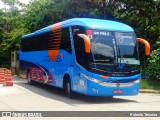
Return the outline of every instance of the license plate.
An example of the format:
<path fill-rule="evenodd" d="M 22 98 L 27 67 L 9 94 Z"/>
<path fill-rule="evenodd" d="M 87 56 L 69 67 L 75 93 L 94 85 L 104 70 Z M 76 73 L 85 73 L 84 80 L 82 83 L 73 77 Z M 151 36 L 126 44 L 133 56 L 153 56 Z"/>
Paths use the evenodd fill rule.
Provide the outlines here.
<path fill-rule="evenodd" d="M 122 92 L 122 90 L 114 90 L 114 94 L 121 94 Z"/>

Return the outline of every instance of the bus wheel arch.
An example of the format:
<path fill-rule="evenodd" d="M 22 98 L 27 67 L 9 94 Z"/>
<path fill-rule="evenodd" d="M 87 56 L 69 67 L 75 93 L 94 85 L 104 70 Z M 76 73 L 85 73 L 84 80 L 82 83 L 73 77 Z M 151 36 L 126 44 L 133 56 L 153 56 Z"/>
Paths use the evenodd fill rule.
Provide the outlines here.
<path fill-rule="evenodd" d="M 69 74 L 65 74 L 63 78 L 63 88 L 65 92 L 66 92 L 68 97 L 71 99 L 72 99 L 74 94 L 73 93 L 71 86 L 71 80 Z"/>

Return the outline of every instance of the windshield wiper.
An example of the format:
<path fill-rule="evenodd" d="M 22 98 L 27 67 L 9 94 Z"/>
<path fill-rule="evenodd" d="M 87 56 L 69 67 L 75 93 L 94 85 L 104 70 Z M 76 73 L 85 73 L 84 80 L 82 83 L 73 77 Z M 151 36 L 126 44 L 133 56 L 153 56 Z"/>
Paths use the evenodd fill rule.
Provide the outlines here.
<path fill-rule="evenodd" d="M 114 58 L 115 62 L 112 64 L 117 65 L 118 63 L 118 58 L 115 53 L 115 49 L 114 52 Z"/>
<path fill-rule="evenodd" d="M 125 65 L 126 63 L 126 62 L 122 55 L 121 56 L 120 49 L 118 48 L 119 55 L 118 55 L 120 59 L 120 63 L 121 65 L 121 61 L 122 59 Z"/>

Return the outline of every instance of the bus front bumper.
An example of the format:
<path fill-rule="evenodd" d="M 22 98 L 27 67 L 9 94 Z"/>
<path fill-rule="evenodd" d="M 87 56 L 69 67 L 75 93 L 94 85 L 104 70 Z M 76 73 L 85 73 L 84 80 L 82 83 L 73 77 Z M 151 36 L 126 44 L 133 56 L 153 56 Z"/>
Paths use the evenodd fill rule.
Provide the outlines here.
<path fill-rule="evenodd" d="M 138 80 L 134 80 L 139 82 L 131 83 L 106 83 L 108 84 L 102 83 L 97 83 L 90 81 L 88 81 L 88 87 L 86 95 L 87 93 L 87 95 L 96 96 L 118 96 L 133 95 L 137 95 L 139 93 L 140 85 L 140 81 Z"/>

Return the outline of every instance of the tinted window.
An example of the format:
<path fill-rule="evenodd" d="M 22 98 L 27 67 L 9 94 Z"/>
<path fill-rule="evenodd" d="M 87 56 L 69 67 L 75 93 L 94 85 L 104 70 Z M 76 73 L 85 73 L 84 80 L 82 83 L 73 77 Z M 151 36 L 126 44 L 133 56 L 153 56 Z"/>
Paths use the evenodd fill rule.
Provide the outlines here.
<path fill-rule="evenodd" d="M 71 48 L 70 35 L 69 28 L 64 28 L 62 29 L 62 33 L 61 44 L 60 49 L 63 49 L 70 53 L 72 53 Z"/>
<path fill-rule="evenodd" d="M 21 50 L 25 52 L 30 51 L 37 51 L 46 50 L 57 49 L 61 49 L 65 50 L 70 53 L 71 53 L 71 49 L 70 36 L 69 28 L 63 28 L 62 30 L 60 29 L 54 31 L 41 34 L 25 38 L 24 37 L 21 41 Z"/>
<path fill-rule="evenodd" d="M 84 41 L 81 37 L 78 36 L 78 34 L 85 34 L 85 28 L 80 26 L 73 26 L 72 29 L 73 38 L 74 42 L 74 45 L 76 57 L 77 62 L 83 67 L 87 69 L 87 62 L 88 64 L 87 60 L 88 61 L 86 57 L 86 55 Z"/>
<path fill-rule="evenodd" d="M 118 53 L 119 53 L 119 57 L 128 58 L 133 58 L 138 59 L 138 52 L 137 48 L 136 41 L 134 33 L 125 33 L 115 32 L 115 36 L 117 45 Z"/>
<path fill-rule="evenodd" d="M 46 33 L 30 37 L 24 38 L 21 40 L 21 50 L 25 52 L 26 51 L 34 51 L 47 50 L 48 48 L 48 44 L 49 32 Z"/>
<path fill-rule="evenodd" d="M 110 32 L 98 30 L 87 30 L 90 31 L 92 34 L 90 39 L 91 41 L 91 51 L 94 64 L 95 63 L 113 63 L 114 59 L 114 46 L 113 41 L 114 43 L 114 37 L 112 33 Z"/>

